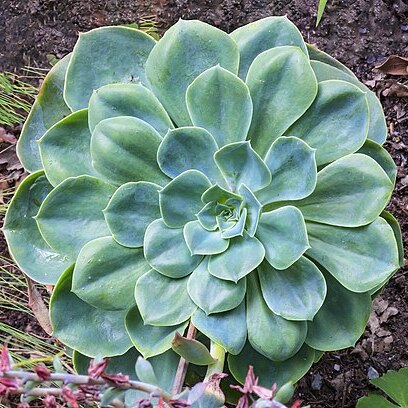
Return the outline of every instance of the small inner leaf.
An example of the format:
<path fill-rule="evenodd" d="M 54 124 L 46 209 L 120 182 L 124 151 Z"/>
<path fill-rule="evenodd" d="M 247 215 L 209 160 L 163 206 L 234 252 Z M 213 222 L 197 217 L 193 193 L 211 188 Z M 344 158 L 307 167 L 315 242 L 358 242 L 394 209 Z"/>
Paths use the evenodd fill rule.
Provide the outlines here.
<path fill-rule="evenodd" d="M 177 332 L 172 343 L 172 348 L 175 352 L 188 361 L 193 364 L 206 366 L 209 365 L 214 364 L 217 360 L 212 357 L 208 349 L 200 342 L 194 339 L 190 339 L 183 337 Z"/>

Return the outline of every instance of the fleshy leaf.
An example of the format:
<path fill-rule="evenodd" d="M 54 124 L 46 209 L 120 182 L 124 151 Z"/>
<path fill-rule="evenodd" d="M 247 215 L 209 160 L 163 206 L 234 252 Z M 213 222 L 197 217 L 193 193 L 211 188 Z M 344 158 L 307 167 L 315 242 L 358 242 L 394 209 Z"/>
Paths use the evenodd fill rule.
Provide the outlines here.
<path fill-rule="evenodd" d="M 211 256 L 209 262 L 209 272 L 213 275 L 221 279 L 237 282 L 256 268 L 262 261 L 265 255 L 265 250 L 262 244 L 257 238 L 251 237 L 246 233 L 241 237 L 236 237 L 230 240 L 229 248 L 224 252 L 220 254 Z"/>
<path fill-rule="evenodd" d="M 199 221 L 189 221 L 184 228 L 184 239 L 192 255 L 210 255 L 224 252 L 228 248 L 230 240 L 222 238 L 220 231 L 208 231 L 202 227 Z"/>
<path fill-rule="evenodd" d="M 98 174 L 92 165 L 92 161 L 90 153 L 90 146 L 91 134 L 88 128 L 88 114 L 86 109 L 73 113 L 52 126 L 38 142 L 39 146 L 42 163 L 47 177 L 51 184 L 55 186 L 67 178 L 82 175 L 98 176 Z"/>
<path fill-rule="evenodd" d="M 226 312 L 207 315 L 203 310 L 199 309 L 196 310 L 192 317 L 192 322 L 197 329 L 213 341 L 226 349 L 229 353 L 236 354 L 240 353 L 245 344 L 247 333 L 246 323 L 245 302 L 243 302 L 238 307 Z"/>
<path fill-rule="evenodd" d="M 219 168 L 227 181 L 228 185 L 233 191 L 237 191 L 241 184 L 244 184 L 254 192 L 268 185 L 271 181 L 271 175 L 269 170 L 260 157 L 252 148 L 249 141 L 232 143 L 227 145 L 216 152 L 214 158 Z"/>
<path fill-rule="evenodd" d="M 341 226 L 356 227 L 370 223 L 378 217 L 390 199 L 393 189 L 393 185 L 384 171 L 372 158 L 362 154 L 353 154 L 341 158 L 325 167 L 318 173 L 316 187 L 313 193 L 306 198 L 296 203 L 306 220 Z"/>
<path fill-rule="evenodd" d="M 144 323 L 137 306 L 134 306 L 128 313 L 126 317 L 126 328 L 130 338 L 139 352 L 146 358 L 161 354 L 170 349 L 171 348 L 171 344 L 176 332 L 183 334 L 187 326 L 187 322 L 182 323 L 181 325 L 168 327 L 164 326 L 154 326 Z"/>
<path fill-rule="evenodd" d="M 238 70 L 239 54 L 236 44 L 225 32 L 198 20 L 180 20 L 166 32 L 150 53 L 146 66 L 146 73 L 152 89 L 178 126 L 190 125 L 191 121 L 186 107 L 185 96 L 188 85 L 200 74 L 206 70 L 218 64 L 235 74 Z"/>
<path fill-rule="evenodd" d="M 39 92 L 24 125 L 17 144 L 17 153 L 19 158 L 25 169 L 32 172 L 42 169 L 42 165 L 40 155 L 36 141 L 42 137 L 50 127 L 71 113 L 63 98 L 63 91 L 66 72 L 71 55 L 69 54 L 63 58 L 49 71 L 42 84 Z"/>
<path fill-rule="evenodd" d="M 205 71 L 201 74 L 191 83 L 187 89 L 186 96 L 187 107 L 193 124 L 206 129 L 213 135 L 219 147 L 231 143 L 245 140 L 251 123 L 252 113 L 252 102 L 248 88 L 245 83 L 234 74 L 218 65 Z"/>
<path fill-rule="evenodd" d="M 316 185 L 317 167 L 315 157 L 315 149 L 313 149 L 300 139 L 293 137 L 280 137 L 273 143 L 266 156 L 264 162 L 268 167 L 272 175 L 272 183 L 256 193 L 256 197 L 265 205 L 274 202 L 288 200 L 297 200 L 306 197 L 313 192 Z"/>
<path fill-rule="evenodd" d="M 223 179 L 214 161 L 213 155 L 218 149 L 217 144 L 211 134 L 203 128 L 193 127 L 183 127 L 169 131 L 162 141 L 158 150 L 157 159 L 159 165 L 162 171 L 169 177 L 174 178 L 180 174 L 187 170 L 194 169 L 200 171 L 204 174 L 214 183 L 223 182 Z"/>
<path fill-rule="evenodd" d="M 326 284 L 323 276 L 319 269 L 309 260 L 303 256 L 288 268 L 284 270 L 278 270 L 272 267 L 269 263 L 265 261 L 259 266 L 258 271 L 263 297 L 269 308 L 276 314 L 288 320 L 312 320 L 315 315 L 321 307 L 326 296 Z"/>
<path fill-rule="evenodd" d="M 50 316 L 53 329 L 53 334 L 66 345 L 90 357 L 104 356 L 106 357 L 115 356 L 123 354 L 133 346 L 125 329 L 124 322 L 126 311 L 109 311 L 95 308 L 84 302 L 71 291 L 72 277 L 73 267 L 69 267 L 62 275 L 54 289 L 50 303 Z"/>
<path fill-rule="evenodd" d="M 248 209 L 244 208 L 241 213 L 237 222 L 231 227 L 225 230 L 221 229 L 222 230 L 221 237 L 225 239 L 229 239 L 237 237 L 243 236 L 244 232 L 244 228 L 246 223 L 247 215 L 247 210 Z"/>
<path fill-rule="evenodd" d="M 197 212 L 197 217 L 200 223 L 203 228 L 209 231 L 214 231 L 217 227 L 216 214 L 217 216 L 216 211 L 217 203 L 213 201 L 206 204 L 198 214 Z"/>
<path fill-rule="evenodd" d="M 272 142 L 284 133 L 297 119 L 303 115 L 315 99 L 317 92 L 317 82 L 309 61 L 306 55 L 297 47 L 284 47 L 271 48 L 257 56 L 250 66 L 246 81 L 251 93 L 254 109 L 252 123 L 249 133 L 249 137 L 255 150 L 262 156 L 266 154 Z"/>
<path fill-rule="evenodd" d="M 397 243 L 399 256 L 399 263 L 400 267 L 403 267 L 405 262 L 404 259 L 404 252 L 403 239 L 400 225 L 399 225 L 398 221 L 392 214 L 387 211 L 383 211 L 380 216 L 389 224 L 393 231 Z"/>
<path fill-rule="evenodd" d="M 249 68 L 256 56 L 263 52 L 272 48 L 284 46 L 295 46 L 300 47 L 306 56 L 308 55 L 307 47 L 298 28 L 285 16 L 273 16 L 261 19 L 243 26 L 237 29 L 230 34 L 238 45 L 240 53 L 239 77 L 245 79 Z"/>
<path fill-rule="evenodd" d="M 374 385 L 379 388 L 384 392 L 394 401 L 403 407 L 408 407 L 408 390 L 406 386 L 404 386 L 408 381 L 408 368 L 405 367 L 398 370 L 398 372 L 391 370 L 382 376 L 378 378 L 373 378 L 370 382 Z"/>
<path fill-rule="evenodd" d="M 254 236 L 257 228 L 262 210 L 262 206 L 255 196 L 251 191 L 245 184 L 241 184 L 238 190 L 244 201 L 244 205 L 247 210 L 247 216 L 245 228 L 249 236 L 252 237 Z"/>
<path fill-rule="evenodd" d="M 189 319 L 197 307 L 191 300 L 187 291 L 187 282 L 188 278 L 183 278 L 177 279 L 169 278 L 153 270 L 140 277 L 137 282 L 135 290 L 136 303 L 145 324 L 157 326 L 172 326 L 179 325 Z"/>
<path fill-rule="evenodd" d="M 196 365 L 202 365 L 207 366 L 215 363 L 216 361 L 211 355 L 209 351 L 206 346 L 197 340 L 193 339 L 188 339 L 183 337 L 176 333 L 175 337 L 172 343 L 172 348 L 175 352 L 186 360 Z"/>
<path fill-rule="evenodd" d="M 135 304 L 134 295 L 134 287 L 138 278 L 151 269 L 149 265 L 144 258 L 142 249 L 129 248 L 119 245 L 112 237 L 102 237 L 89 242 L 83 247 L 77 259 L 73 274 L 72 291 L 84 301 L 93 306 L 101 309 L 112 310 L 127 310 Z"/>
<path fill-rule="evenodd" d="M 9 206 L 5 219 L 3 230 L 5 236 L 7 240 L 9 251 L 19 268 L 32 279 L 38 282 L 46 284 L 55 284 L 59 277 L 70 264 L 70 260 L 53 249 L 45 242 L 38 229 L 36 221 L 33 218 L 37 213 L 42 202 L 52 189 L 43 171 L 39 171 L 28 176 L 19 186 Z"/>
<path fill-rule="evenodd" d="M 53 248 L 74 260 L 84 245 L 94 239 L 109 235 L 109 230 L 105 222 L 102 210 L 106 207 L 114 191 L 114 187 L 90 176 L 80 176 L 66 179 L 53 190 L 49 194 L 43 202 L 36 218 L 39 229 L 46 242 Z"/>
<path fill-rule="evenodd" d="M 219 279 L 208 272 L 208 260 L 206 257 L 194 271 L 189 278 L 187 288 L 189 294 L 194 303 L 208 315 L 214 313 L 218 313 L 230 310 L 236 308 L 243 301 L 246 290 L 246 280 L 242 279 L 236 283 Z"/>
<path fill-rule="evenodd" d="M 247 317 L 248 339 L 253 348 L 266 357 L 274 361 L 284 361 L 295 355 L 299 351 L 303 344 L 307 333 L 307 325 L 305 321 L 293 321 L 287 320 L 277 315 L 269 309 L 263 298 L 257 275 L 254 273 L 248 277 L 247 306 Z"/>
<path fill-rule="evenodd" d="M 135 370 L 138 377 L 140 381 L 145 382 L 151 384 L 157 384 L 157 380 L 153 367 L 150 362 L 149 362 L 140 356 L 137 359 L 135 366 Z"/>
<path fill-rule="evenodd" d="M 107 119 L 105 119 L 97 125 L 92 135 L 91 142 L 91 153 L 94 168 L 102 175 L 114 184 L 121 184 L 134 181 L 150 181 L 161 185 L 167 183 L 168 179 L 161 171 L 157 163 L 156 157 L 158 148 L 162 139 L 155 129 L 146 122 L 138 118 L 127 116 L 121 116 Z"/>
<path fill-rule="evenodd" d="M 218 185 L 214 185 L 209 188 L 209 189 L 205 191 L 201 198 L 204 203 L 214 202 L 213 201 L 224 204 L 227 200 L 232 199 L 242 200 L 242 199 L 239 195 L 227 190 L 223 188 Z"/>
<path fill-rule="evenodd" d="M 140 82 L 146 85 L 145 66 L 147 58 L 155 43 L 152 37 L 142 31 L 127 27 L 117 26 L 115 27 L 103 27 L 94 29 L 86 33 L 81 33 L 72 53 L 66 76 L 64 95 L 66 102 L 73 111 L 86 108 L 93 91 L 107 84 Z"/>
<path fill-rule="evenodd" d="M 370 314 L 371 306 L 371 298 L 369 293 L 355 293 L 348 290 L 341 284 L 328 274 L 326 272 L 325 277 L 327 284 L 327 295 L 325 301 L 319 311 L 314 318 L 312 322 L 308 322 L 308 332 L 306 340 L 306 344 L 314 348 L 322 351 L 337 350 L 349 347 L 354 347 L 356 342 L 364 332 Z"/>
<path fill-rule="evenodd" d="M 105 119 L 120 116 L 129 116 L 138 118 L 148 123 L 163 137 L 169 129 L 174 127 L 171 120 L 161 104 L 155 96 L 149 89 L 142 85 L 129 83 L 127 84 L 113 83 L 104 86 L 94 91 L 89 102 L 89 127 L 92 132 L 98 123 Z"/>
<path fill-rule="evenodd" d="M 285 133 L 290 136 L 295 136 L 303 140 L 310 146 L 316 149 L 316 161 L 318 166 L 329 163 L 346 155 L 357 151 L 364 143 L 367 136 L 369 121 L 369 111 L 366 94 L 353 84 L 344 81 L 330 80 L 318 83 L 318 94 L 310 107 Z"/>
<path fill-rule="evenodd" d="M 370 394 L 367 396 L 365 396 L 359 399 L 357 402 L 356 408 L 373 408 L 371 407 L 380 408 L 402 408 L 399 406 L 394 404 L 385 398 L 381 395 L 377 394 Z"/>
<path fill-rule="evenodd" d="M 356 228 L 347 228 L 314 223 L 306 223 L 311 247 L 306 253 L 323 266 L 344 286 L 351 291 L 360 292 L 368 291 L 387 279 L 399 266 L 398 247 L 392 228 L 384 219 L 378 218 L 369 225 Z"/>
<path fill-rule="evenodd" d="M 280 270 L 288 268 L 291 265 L 309 248 L 309 245 L 306 228 L 301 212 L 296 208 L 292 206 L 285 206 L 262 214 L 257 228 L 256 236 L 261 242 L 265 249 L 265 257 L 270 264 L 275 268 Z"/>
<path fill-rule="evenodd" d="M 144 236 L 147 226 L 153 221 L 161 217 L 159 205 L 159 196 L 158 191 L 162 188 L 155 183 L 143 182 L 127 183 L 119 187 L 115 192 L 109 202 L 107 207 L 103 210 L 106 222 L 111 232 L 114 239 L 120 244 L 129 247 L 141 247 L 143 244 Z"/>
<path fill-rule="evenodd" d="M 190 251 L 185 242 L 183 233 L 183 229 L 170 228 L 164 223 L 162 219 L 157 219 L 148 226 L 145 234 L 144 243 L 144 250 L 145 258 L 154 269 L 166 276 L 173 278 L 179 278 L 189 275 L 200 263 L 203 257 L 196 255 L 191 255 Z"/>

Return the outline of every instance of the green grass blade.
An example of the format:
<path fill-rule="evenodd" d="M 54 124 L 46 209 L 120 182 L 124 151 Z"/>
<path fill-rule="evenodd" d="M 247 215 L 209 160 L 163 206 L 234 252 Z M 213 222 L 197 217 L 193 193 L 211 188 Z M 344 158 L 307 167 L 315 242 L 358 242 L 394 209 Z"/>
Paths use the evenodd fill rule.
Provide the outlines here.
<path fill-rule="evenodd" d="M 318 26 L 320 22 L 324 12 L 327 2 L 327 0 L 319 0 L 318 11 L 316 24 L 316 28 Z"/>

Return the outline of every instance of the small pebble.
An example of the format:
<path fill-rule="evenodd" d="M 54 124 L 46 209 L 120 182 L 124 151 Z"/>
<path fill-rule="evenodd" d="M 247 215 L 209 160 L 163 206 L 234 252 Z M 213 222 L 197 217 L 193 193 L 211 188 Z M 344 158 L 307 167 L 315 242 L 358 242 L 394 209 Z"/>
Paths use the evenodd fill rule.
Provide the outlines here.
<path fill-rule="evenodd" d="M 313 380 L 311 384 L 312 389 L 315 390 L 320 390 L 322 386 L 322 378 L 320 374 L 315 374 Z"/>
<path fill-rule="evenodd" d="M 402 31 L 407 32 L 408 32 L 408 24 L 406 25 L 401 25 L 400 28 Z"/>
<path fill-rule="evenodd" d="M 358 30 L 360 34 L 367 34 L 368 30 L 368 29 L 364 27 L 360 27 Z"/>
<path fill-rule="evenodd" d="M 368 369 L 367 375 L 369 380 L 376 378 L 380 377 L 378 372 L 374 367 L 370 366 Z"/>
<path fill-rule="evenodd" d="M 335 371 L 340 371 L 340 367 L 341 368 L 339 364 L 334 364 L 334 367 L 333 367 Z"/>

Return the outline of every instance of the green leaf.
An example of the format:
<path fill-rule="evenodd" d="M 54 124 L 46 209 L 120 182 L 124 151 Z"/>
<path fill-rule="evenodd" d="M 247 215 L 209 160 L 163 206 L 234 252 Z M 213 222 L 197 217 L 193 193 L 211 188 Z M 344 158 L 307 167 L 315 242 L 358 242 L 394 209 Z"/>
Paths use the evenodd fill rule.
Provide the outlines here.
<path fill-rule="evenodd" d="M 229 186 L 233 191 L 237 191 L 241 184 L 244 184 L 254 192 L 268 185 L 271 181 L 271 175 L 269 170 L 260 157 L 252 148 L 249 141 L 230 143 L 223 147 L 215 153 L 214 158 L 217 165 L 226 179 Z"/>
<path fill-rule="evenodd" d="M 369 109 L 366 94 L 354 85 L 348 82 L 336 80 L 330 80 L 318 83 L 318 93 L 315 100 L 309 108 L 285 133 L 290 136 L 296 136 L 303 140 L 310 146 L 316 149 L 316 161 L 318 166 L 329 163 L 346 155 L 357 151 L 364 143 L 367 136 L 369 121 Z"/>
<path fill-rule="evenodd" d="M 203 205 L 201 198 L 202 194 L 212 185 L 206 176 L 198 170 L 187 170 L 176 177 L 165 186 L 159 193 L 159 198 L 160 208 L 164 222 L 170 227 L 175 228 L 179 228 L 184 226 L 188 222 L 196 219 L 196 214 L 202 209 Z"/>
<path fill-rule="evenodd" d="M 140 356 L 137 359 L 136 363 L 135 368 L 136 373 L 140 381 L 150 384 L 157 384 L 157 379 L 152 366 L 150 362 L 149 362 Z"/>
<path fill-rule="evenodd" d="M 399 267 L 403 267 L 405 262 L 404 259 L 404 254 L 403 239 L 401 231 L 401 228 L 397 220 L 392 214 L 387 211 L 384 210 L 381 214 L 381 218 L 383 218 L 389 224 L 393 231 L 397 244 L 398 248 L 399 260 Z"/>
<path fill-rule="evenodd" d="M 201 309 L 197 309 L 192 316 L 192 322 L 197 329 L 214 342 L 221 345 L 223 347 L 231 354 L 239 354 L 244 346 L 246 341 L 247 333 L 246 321 L 245 302 L 242 302 L 241 305 L 234 309 L 225 312 L 208 315 Z"/>
<path fill-rule="evenodd" d="M 138 118 L 148 123 L 163 137 L 173 125 L 167 113 L 161 104 L 152 92 L 147 88 L 140 84 L 127 83 L 129 84 L 112 83 L 104 86 L 94 91 L 89 101 L 89 127 L 92 132 L 100 121 L 106 119 L 121 116 L 129 116 Z"/>
<path fill-rule="evenodd" d="M 207 366 L 215 363 L 216 361 L 211 355 L 209 351 L 203 344 L 198 341 L 194 339 L 188 339 L 179 335 L 177 332 L 172 343 L 172 349 L 187 361 L 196 365 L 203 365 Z"/>
<path fill-rule="evenodd" d="M 235 74 L 238 69 L 239 55 L 237 47 L 233 40 L 224 32 L 206 23 L 196 20 L 180 20 L 166 32 L 150 53 L 146 66 L 146 72 L 152 90 L 162 103 L 178 127 L 192 124 L 185 103 L 185 95 L 188 85 L 200 74 L 206 70 L 218 64 Z"/>
<path fill-rule="evenodd" d="M 204 129 L 196 127 L 183 127 L 169 131 L 161 143 L 157 155 L 157 161 L 162 171 L 169 177 L 174 178 L 186 171 L 192 169 L 200 171 L 209 178 L 213 184 L 218 182 L 225 183 L 214 161 L 213 155 L 218 149 L 217 144 L 211 134 Z"/>
<path fill-rule="evenodd" d="M 107 84 L 139 82 L 146 85 L 145 66 L 147 58 L 155 43 L 152 37 L 141 31 L 125 27 L 117 26 L 97 28 L 85 33 L 81 33 L 75 47 L 67 70 L 64 94 L 65 101 L 73 111 L 87 107 L 93 91 Z"/>
<path fill-rule="evenodd" d="M 223 280 L 232 281 L 236 283 L 245 276 L 251 272 L 261 263 L 265 256 L 265 249 L 259 240 L 255 237 L 251 237 L 246 233 L 241 237 L 236 237 L 230 240 L 229 248 L 224 252 L 220 254 L 211 256 L 209 262 L 209 273 Z"/>
<path fill-rule="evenodd" d="M 265 259 L 275 268 L 281 270 L 287 268 L 300 258 L 300 257 L 309 247 L 309 245 L 305 223 L 301 212 L 296 208 L 292 206 L 285 206 L 269 212 L 263 213 L 261 216 L 257 231 L 256 236 L 261 242 L 265 249 Z"/>
<path fill-rule="evenodd" d="M 268 167 L 272 175 L 272 183 L 256 193 L 257 198 L 265 205 L 274 202 L 288 200 L 297 200 L 306 197 L 312 193 L 316 186 L 317 168 L 315 157 L 315 149 L 312 149 L 306 142 L 294 137 L 280 137 L 273 143 L 266 156 L 264 162 Z"/>
<path fill-rule="evenodd" d="M 73 113 L 52 126 L 38 142 L 42 163 L 48 179 L 54 187 L 67 178 L 82 175 L 99 176 L 93 167 L 90 152 L 90 146 L 91 134 L 88 128 L 88 113 L 86 109 Z"/>
<path fill-rule="evenodd" d="M 297 47 L 285 47 L 272 48 L 258 55 L 252 63 L 248 72 L 246 81 L 251 93 L 254 109 L 252 123 L 249 133 L 249 137 L 255 150 L 263 157 L 270 147 L 271 143 L 284 133 L 297 119 L 303 115 L 315 99 L 317 92 L 317 82 L 307 56 Z"/>
<path fill-rule="evenodd" d="M 262 210 L 262 206 L 255 196 L 251 191 L 245 184 L 241 184 L 238 190 L 244 201 L 243 205 L 244 205 L 247 210 L 247 215 L 245 228 L 249 236 L 252 237 L 254 236 L 257 228 Z"/>
<path fill-rule="evenodd" d="M 245 83 L 234 74 L 218 65 L 205 71 L 196 78 L 189 86 L 186 93 L 186 101 L 188 110 L 193 124 L 206 129 L 212 134 L 220 147 L 230 143 L 237 142 L 245 140 L 251 123 L 252 113 L 253 108 L 249 90 Z"/>
<path fill-rule="evenodd" d="M 132 345 L 124 326 L 124 320 L 126 311 L 109 311 L 95 308 L 84 302 L 71 291 L 73 267 L 71 266 L 63 273 L 54 289 L 50 303 L 50 316 L 53 329 L 53 334 L 66 345 L 90 357 L 102 356 L 107 357 L 120 355 L 125 353 Z"/>
<path fill-rule="evenodd" d="M 326 296 L 326 284 L 323 276 L 319 269 L 309 260 L 303 256 L 288 268 L 284 270 L 278 270 L 272 267 L 269 263 L 265 261 L 259 266 L 258 271 L 263 296 L 266 303 L 271 310 L 276 314 L 288 320 L 312 320 L 315 315 L 321 307 Z"/>
<path fill-rule="evenodd" d="M 230 240 L 222 238 L 220 231 L 208 231 L 202 227 L 199 221 L 190 221 L 185 226 L 183 232 L 185 241 L 192 255 L 210 255 L 224 252 L 229 247 Z"/>
<path fill-rule="evenodd" d="M 297 27 L 285 16 L 272 16 L 264 18 L 243 26 L 237 29 L 230 34 L 238 45 L 240 53 L 240 58 L 239 77 L 245 79 L 249 68 L 255 57 L 263 52 L 272 48 L 284 46 L 296 46 L 300 48 L 306 56 L 309 54 L 301 34 Z"/>
<path fill-rule="evenodd" d="M 189 249 L 186 244 L 183 233 L 183 229 L 169 228 L 161 218 L 152 222 L 148 227 L 145 234 L 144 247 L 144 254 L 146 259 L 152 267 L 163 275 L 173 278 L 180 278 L 188 275 L 198 266 L 203 257 L 196 255 L 192 256 Z"/>
<path fill-rule="evenodd" d="M 355 293 L 348 290 L 341 284 L 328 274 L 326 272 L 325 277 L 327 285 L 327 295 L 325 301 L 319 311 L 314 318 L 312 322 L 308 322 L 308 330 L 307 337 L 305 341 L 309 346 L 322 351 L 329 351 L 343 349 L 349 347 L 354 347 L 357 341 L 363 333 L 367 324 L 371 309 L 371 298 L 369 293 Z"/>
<path fill-rule="evenodd" d="M 159 196 L 158 192 L 161 187 L 156 184 L 142 181 L 134 183 L 130 182 L 119 187 L 115 192 L 109 202 L 107 207 L 103 211 L 105 219 L 114 239 L 121 245 L 129 247 L 139 247 L 143 246 L 144 237 L 147 226 L 153 221 L 161 217 L 159 205 Z"/>
<path fill-rule="evenodd" d="M 312 223 L 307 223 L 307 227 L 311 248 L 307 251 L 307 255 L 313 258 L 322 265 L 344 286 L 351 291 L 360 292 L 368 291 L 387 279 L 399 267 L 398 246 L 392 228 L 385 220 L 379 218 L 367 226 L 355 228 L 348 228 Z"/>
<path fill-rule="evenodd" d="M 37 224 L 33 217 L 36 215 L 42 202 L 52 189 L 43 171 L 39 171 L 28 176 L 19 186 L 9 206 L 4 223 L 3 231 L 7 241 L 9 251 L 19 268 L 32 279 L 38 282 L 46 284 L 55 284 L 62 273 L 71 263 L 68 258 L 62 255 L 50 247 L 44 240 L 38 229 Z"/>
<path fill-rule="evenodd" d="M 231 239 L 237 237 L 243 236 L 244 232 L 244 228 L 246 223 L 247 215 L 247 210 L 248 209 L 244 208 L 239 216 L 239 218 L 233 226 L 226 229 L 222 228 L 220 224 L 220 220 L 224 217 L 222 216 L 218 216 L 217 219 L 219 227 L 222 232 L 221 234 L 222 238 L 227 239 Z"/>
<path fill-rule="evenodd" d="M 17 153 L 20 160 L 26 170 L 33 172 L 42 169 L 42 165 L 40 155 L 36 141 L 40 139 L 50 127 L 71 113 L 63 98 L 63 91 L 66 71 L 72 54 L 68 54 L 57 63 L 49 72 L 42 83 L 41 87 L 34 103 L 24 125 L 17 144 Z"/>
<path fill-rule="evenodd" d="M 320 22 L 324 12 L 327 2 L 327 0 L 319 0 L 318 10 L 316 23 L 316 27 L 318 26 Z"/>
<path fill-rule="evenodd" d="M 216 208 L 218 204 L 214 201 L 213 201 L 206 204 L 198 214 L 197 212 L 197 217 L 200 223 L 203 228 L 209 231 L 214 231 L 217 227 L 218 226 L 216 218 L 217 214 L 216 213 Z"/>
<path fill-rule="evenodd" d="M 94 239 L 109 235 L 109 230 L 105 222 L 102 210 L 106 207 L 114 191 L 113 187 L 96 178 L 84 175 L 77 177 L 68 178 L 51 191 L 42 203 L 36 218 L 39 230 L 46 241 L 51 247 L 74 260 L 84 245 Z"/>
<path fill-rule="evenodd" d="M 323 168 L 317 175 L 317 184 L 313 193 L 306 198 L 296 203 L 306 220 L 341 226 L 356 227 L 370 223 L 378 217 L 387 204 L 392 194 L 393 185 L 383 169 L 370 157 L 359 153 L 343 157 Z"/>
<path fill-rule="evenodd" d="M 171 344 L 176 332 L 183 334 L 189 322 L 185 322 L 177 326 L 154 326 L 144 323 L 144 322 L 136 305 L 127 313 L 125 323 L 128 334 L 132 342 L 139 352 L 146 358 L 158 355 L 163 353 L 171 348 Z"/>
<path fill-rule="evenodd" d="M 142 249 L 131 248 L 127 248 L 118 244 L 112 237 L 102 237 L 89 242 L 82 248 L 75 265 L 73 276 L 72 291 L 84 301 L 97 308 L 109 310 L 127 310 L 135 304 L 134 295 L 134 287 L 138 278 L 151 269 L 149 265 L 144 258 Z"/>
<path fill-rule="evenodd" d="M 189 278 L 187 288 L 189 295 L 195 304 L 200 308 L 208 315 L 214 313 L 218 313 L 230 310 L 236 308 L 243 301 L 246 290 L 246 280 L 242 279 L 236 283 L 220 279 L 210 274 L 208 268 L 208 260 L 206 257 L 194 271 Z"/>
<path fill-rule="evenodd" d="M 119 185 L 127 182 L 138 181 L 150 181 L 161 185 L 168 182 L 168 178 L 161 172 L 156 160 L 157 150 L 162 139 L 155 129 L 146 122 L 138 118 L 127 116 L 108 118 L 104 120 L 97 125 L 92 135 L 91 142 L 91 153 L 94 168 L 111 182 Z"/>
<path fill-rule="evenodd" d="M 187 282 L 188 278 L 183 278 L 177 279 L 169 278 L 153 270 L 140 277 L 137 282 L 135 292 L 136 301 L 141 315 L 145 324 L 157 326 L 172 326 L 179 325 L 189 319 L 196 309 L 196 305 L 192 301 L 189 296 L 187 290 Z"/>
<path fill-rule="evenodd" d="M 209 189 L 205 191 L 201 198 L 204 203 L 215 202 L 222 203 L 220 204 L 225 204 L 227 200 L 234 199 L 238 200 L 242 200 L 242 197 L 239 195 L 227 190 L 223 188 L 218 185 L 214 185 L 209 188 Z"/>
<path fill-rule="evenodd" d="M 284 361 L 295 355 L 301 348 L 305 340 L 307 332 L 307 325 L 305 321 L 293 321 L 287 320 L 273 313 L 268 307 L 263 298 L 257 275 L 254 273 L 248 277 L 247 308 L 247 317 L 248 339 L 253 348 L 266 357 L 274 361 Z"/>
<path fill-rule="evenodd" d="M 408 389 L 406 385 L 408 384 L 408 368 L 400 368 L 397 372 L 392 370 L 389 371 L 381 377 L 370 380 L 371 383 L 382 390 L 384 392 L 394 401 L 400 405 L 404 408 L 408 407 Z"/>
<path fill-rule="evenodd" d="M 370 394 L 367 396 L 365 396 L 359 399 L 357 402 L 356 408 L 374 408 L 372 407 L 379 408 L 398 408 L 398 406 L 387 400 L 381 395 L 374 394 Z"/>
<path fill-rule="evenodd" d="M 292 357 L 287 360 L 281 362 L 275 361 L 271 361 L 255 351 L 248 342 L 239 355 L 235 356 L 231 354 L 228 355 L 228 362 L 229 368 L 234 377 L 243 385 L 250 365 L 254 366 L 254 371 L 259 378 L 259 385 L 270 388 L 272 384 L 276 383 L 278 387 L 282 386 L 289 381 L 295 383 L 307 373 L 312 365 L 315 353 L 313 349 L 305 345 Z"/>

